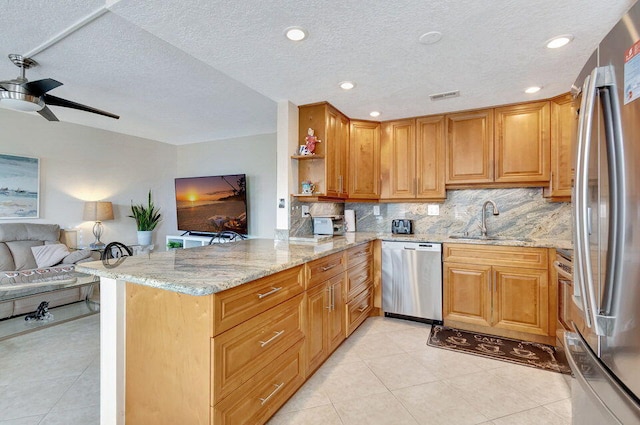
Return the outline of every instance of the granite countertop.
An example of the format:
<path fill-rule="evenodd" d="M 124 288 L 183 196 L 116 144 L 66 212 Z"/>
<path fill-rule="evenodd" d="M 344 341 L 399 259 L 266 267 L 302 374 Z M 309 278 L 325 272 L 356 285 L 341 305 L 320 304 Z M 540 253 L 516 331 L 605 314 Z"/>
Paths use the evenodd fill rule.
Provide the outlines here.
<path fill-rule="evenodd" d="M 268 239 L 249 239 L 234 243 L 220 244 L 194 248 L 157 252 L 123 258 L 118 261 L 110 260 L 111 264 L 100 261 L 76 264 L 77 271 L 114 279 L 120 279 L 130 282 L 186 294 L 199 296 L 213 294 L 343 250 L 356 245 L 378 239 L 402 241 L 444 242 L 559 248 L 571 248 L 571 241 L 545 240 L 523 240 L 503 238 L 493 240 L 473 239 L 453 239 L 445 235 L 393 235 L 389 233 L 371 233 L 358 232 L 334 237 L 326 241 L 280 241 Z"/>

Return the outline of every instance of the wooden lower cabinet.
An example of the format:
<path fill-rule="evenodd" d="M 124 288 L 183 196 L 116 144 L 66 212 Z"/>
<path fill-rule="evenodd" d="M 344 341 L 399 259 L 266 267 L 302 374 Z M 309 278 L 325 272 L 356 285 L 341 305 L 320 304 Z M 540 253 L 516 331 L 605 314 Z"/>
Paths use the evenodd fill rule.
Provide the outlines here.
<path fill-rule="evenodd" d="M 310 374 L 317 369 L 345 338 L 344 309 L 344 300 L 345 276 L 344 272 L 306 291 L 306 299 L 306 333 L 307 337 L 306 342 L 307 363 L 306 372 Z"/>
<path fill-rule="evenodd" d="M 305 375 L 303 358 L 304 354 L 304 340 L 299 341 L 271 363 L 271 367 L 265 368 L 258 374 L 247 381 L 234 392 L 212 408 L 212 425 L 262 424 L 266 422 L 279 408 L 305 381 Z"/>
<path fill-rule="evenodd" d="M 551 321 L 555 322 L 555 317 L 550 317 L 555 310 L 553 300 L 554 293 L 549 284 L 548 250 L 541 248 L 505 247 L 474 245 L 445 244 L 444 256 L 443 295 L 444 325 L 475 331 L 528 340 L 553 344 L 555 339 L 555 327 L 550 326 Z"/>
<path fill-rule="evenodd" d="M 492 301 L 491 292 L 488 287 L 491 283 L 491 266 L 453 263 L 444 263 L 443 271 L 444 275 L 443 289 L 444 318 L 448 323 L 457 322 L 469 323 L 480 326 L 491 327 L 491 317 Z"/>
<path fill-rule="evenodd" d="M 363 244 L 210 296 L 193 296 L 130 283 L 126 287 L 126 363 L 125 418 L 127 425 L 175 425 L 264 424 L 367 316 L 373 304 L 371 269 L 373 262 L 373 244 Z M 347 301 L 347 272 L 351 270 L 352 287 L 364 289 Z M 353 266 L 347 270 L 347 261 Z"/>

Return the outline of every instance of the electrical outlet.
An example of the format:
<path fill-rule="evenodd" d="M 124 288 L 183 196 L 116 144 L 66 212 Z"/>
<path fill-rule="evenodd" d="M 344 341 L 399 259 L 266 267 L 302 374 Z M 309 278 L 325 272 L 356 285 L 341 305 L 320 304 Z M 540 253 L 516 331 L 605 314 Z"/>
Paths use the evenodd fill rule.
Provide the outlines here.
<path fill-rule="evenodd" d="M 439 205 L 433 205 L 429 204 L 427 208 L 427 215 L 432 216 L 438 216 L 439 214 Z"/>
<path fill-rule="evenodd" d="M 378 216 L 380 215 L 380 206 L 378 205 L 374 205 L 373 208 L 373 215 Z"/>
<path fill-rule="evenodd" d="M 309 217 L 310 215 L 309 206 L 307 205 L 303 205 L 301 208 L 302 217 Z"/>

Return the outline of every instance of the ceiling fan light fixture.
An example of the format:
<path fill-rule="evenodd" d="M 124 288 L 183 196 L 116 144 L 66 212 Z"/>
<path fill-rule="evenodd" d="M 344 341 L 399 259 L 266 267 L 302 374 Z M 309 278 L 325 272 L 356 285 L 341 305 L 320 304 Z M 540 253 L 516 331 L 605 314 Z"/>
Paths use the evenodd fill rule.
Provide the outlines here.
<path fill-rule="evenodd" d="M 289 40 L 294 41 L 301 41 L 305 39 L 308 35 L 307 31 L 303 28 L 298 26 L 293 26 L 285 29 L 285 35 Z"/>
<path fill-rule="evenodd" d="M 22 93 L 20 93 L 9 91 L 0 91 L 0 107 L 27 112 L 36 112 L 42 110 L 45 105 L 40 97 L 36 97 Z"/>
<path fill-rule="evenodd" d="M 554 49 L 562 47 L 566 45 L 571 42 L 574 38 L 574 36 L 570 34 L 566 34 L 564 35 L 560 35 L 552 38 L 545 43 L 546 47 L 552 49 Z"/>

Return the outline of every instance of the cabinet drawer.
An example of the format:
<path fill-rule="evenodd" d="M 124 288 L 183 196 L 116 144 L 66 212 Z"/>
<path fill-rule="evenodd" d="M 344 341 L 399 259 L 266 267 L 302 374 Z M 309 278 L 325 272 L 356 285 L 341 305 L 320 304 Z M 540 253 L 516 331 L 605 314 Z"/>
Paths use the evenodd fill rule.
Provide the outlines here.
<path fill-rule="evenodd" d="M 301 340 L 273 361 L 268 367 L 264 368 L 227 397 L 212 408 L 211 425 L 264 424 L 291 395 L 303 384 L 305 379 L 303 369 L 303 341 Z"/>
<path fill-rule="evenodd" d="M 307 263 L 308 271 L 308 285 L 307 289 L 327 280 L 332 277 L 345 271 L 345 259 L 344 252 L 339 253 L 333 254 Z"/>
<path fill-rule="evenodd" d="M 218 293 L 214 295 L 214 336 L 235 326 L 304 291 L 304 283 L 303 266 L 298 266 L 225 291 Z"/>
<path fill-rule="evenodd" d="M 356 265 L 366 261 L 371 261 L 373 253 L 372 243 L 366 243 L 351 248 L 346 251 L 347 259 L 347 268 L 350 268 Z"/>
<path fill-rule="evenodd" d="M 445 262 L 467 263 L 487 265 L 494 265 L 533 268 L 547 269 L 548 265 L 548 249 L 544 248 L 519 247 L 509 246 L 498 246 L 471 244 L 444 243 L 444 247 L 443 258 Z"/>
<path fill-rule="evenodd" d="M 346 306 L 347 323 L 346 332 L 346 336 L 349 336 L 368 316 L 373 307 L 373 293 L 372 286 L 368 286 L 366 290 L 359 294 L 350 302 Z"/>
<path fill-rule="evenodd" d="M 288 348 L 304 337 L 302 325 L 304 308 L 303 303 L 303 295 L 301 294 L 211 339 L 212 371 L 212 406 L 228 395 L 244 382 L 251 378 L 256 372 L 269 365 Z"/>
<path fill-rule="evenodd" d="M 347 285 L 346 289 L 347 297 L 347 301 L 351 300 L 369 285 L 373 283 L 372 276 L 372 268 L 370 262 L 366 262 L 350 268 L 347 271 Z"/>

